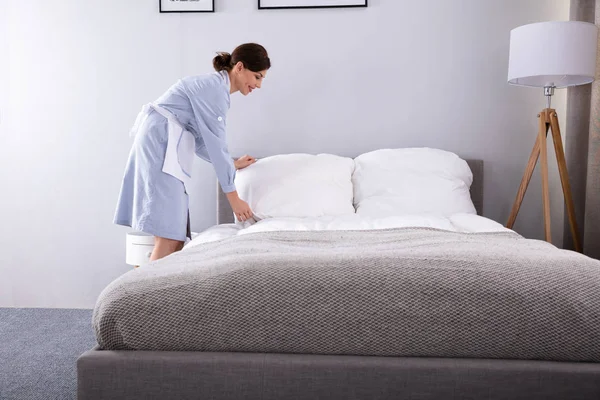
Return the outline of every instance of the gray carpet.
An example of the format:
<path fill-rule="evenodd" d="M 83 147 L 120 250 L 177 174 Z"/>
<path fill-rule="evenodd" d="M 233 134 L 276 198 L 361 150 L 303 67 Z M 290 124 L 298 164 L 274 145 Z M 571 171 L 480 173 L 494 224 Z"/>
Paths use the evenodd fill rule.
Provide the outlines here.
<path fill-rule="evenodd" d="M 96 342 L 91 324 L 92 310 L 52 309 L 30 309 L 0 308 L 0 400 L 39 400 L 61 400 L 76 399 L 76 360 L 83 352 L 94 347 Z"/>

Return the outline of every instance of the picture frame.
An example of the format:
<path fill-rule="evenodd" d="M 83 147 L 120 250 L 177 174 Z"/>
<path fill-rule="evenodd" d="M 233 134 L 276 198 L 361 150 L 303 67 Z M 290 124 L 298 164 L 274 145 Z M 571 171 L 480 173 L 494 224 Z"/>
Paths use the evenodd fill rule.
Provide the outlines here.
<path fill-rule="evenodd" d="M 159 0 L 159 13 L 211 13 L 215 11 L 215 0 Z"/>
<path fill-rule="evenodd" d="M 258 0 L 258 10 L 275 9 L 309 9 L 332 8 L 345 8 L 368 7 L 368 0 Z"/>

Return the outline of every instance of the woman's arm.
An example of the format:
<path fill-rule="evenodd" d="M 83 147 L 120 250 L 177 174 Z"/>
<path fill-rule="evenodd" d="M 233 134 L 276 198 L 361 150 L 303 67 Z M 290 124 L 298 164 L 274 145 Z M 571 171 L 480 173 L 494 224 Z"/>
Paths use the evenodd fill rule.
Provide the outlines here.
<path fill-rule="evenodd" d="M 227 94 L 221 85 L 218 85 L 209 83 L 200 89 L 190 89 L 188 94 L 192 107 L 198 131 L 204 143 L 206 152 L 213 166 L 220 184 L 225 194 L 236 190 L 234 182 L 236 171 L 233 160 L 229 153 L 226 138 L 226 116 L 228 109 L 228 104 L 226 98 Z"/>

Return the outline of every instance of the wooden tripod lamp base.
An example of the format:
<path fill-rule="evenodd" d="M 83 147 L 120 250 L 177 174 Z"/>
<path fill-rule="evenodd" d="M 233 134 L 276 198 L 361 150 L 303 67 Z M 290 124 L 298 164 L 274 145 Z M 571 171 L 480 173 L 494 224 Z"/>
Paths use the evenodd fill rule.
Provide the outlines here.
<path fill-rule="evenodd" d="M 558 167 L 571 231 L 576 252 L 582 252 L 575 216 L 574 207 L 566 164 L 557 114 L 555 110 L 551 108 L 546 108 L 538 115 L 539 123 L 539 131 L 519 188 L 517 194 L 510 216 L 507 223 L 507 228 L 512 229 L 539 157 L 541 160 L 542 193 L 545 237 L 546 242 L 551 242 L 550 200 L 549 195 L 548 170 L 547 139 L 548 130 L 551 130 Z"/>

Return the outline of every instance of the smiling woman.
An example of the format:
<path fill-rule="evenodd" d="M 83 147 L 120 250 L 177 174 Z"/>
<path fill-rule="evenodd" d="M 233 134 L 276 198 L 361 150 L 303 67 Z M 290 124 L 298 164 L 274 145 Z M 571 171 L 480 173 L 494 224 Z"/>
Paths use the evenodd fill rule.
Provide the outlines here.
<path fill-rule="evenodd" d="M 271 65 L 265 47 L 255 43 L 248 43 L 238 46 L 232 53 L 220 52 L 213 60 L 214 73 L 185 77 L 177 82 L 155 101 L 142 107 L 131 132 L 136 135 L 127 163 L 119 197 L 114 222 L 153 235 L 156 241 L 150 261 L 164 257 L 182 248 L 186 238 L 191 236 L 190 228 L 188 195 L 194 154 L 212 164 L 223 191 L 226 195 L 237 218 L 241 221 L 251 218 L 253 214 L 248 204 L 238 196 L 234 182 L 236 171 L 256 162 L 253 157 L 246 156 L 234 161 L 229 153 L 226 138 L 226 115 L 230 105 L 230 95 L 239 91 L 244 96 L 259 88 Z"/>

